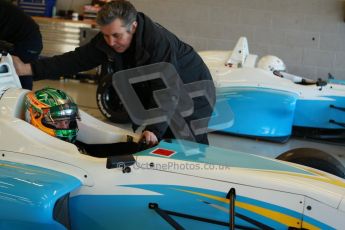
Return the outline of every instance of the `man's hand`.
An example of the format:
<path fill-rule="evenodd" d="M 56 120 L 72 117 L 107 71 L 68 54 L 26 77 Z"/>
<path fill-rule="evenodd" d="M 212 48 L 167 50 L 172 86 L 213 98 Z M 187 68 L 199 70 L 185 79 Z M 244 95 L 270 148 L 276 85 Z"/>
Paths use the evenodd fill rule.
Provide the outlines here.
<path fill-rule="evenodd" d="M 154 133 L 146 130 L 142 133 L 141 140 L 147 141 L 146 142 L 146 144 L 150 147 L 151 147 L 158 144 L 158 139 Z"/>
<path fill-rule="evenodd" d="M 20 58 L 16 56 L 12 56 L 13 61 L 16 72 L 18 76 L 33 75 L 31 66 L 30 64 L 26 64 L 22 62 Z"/>

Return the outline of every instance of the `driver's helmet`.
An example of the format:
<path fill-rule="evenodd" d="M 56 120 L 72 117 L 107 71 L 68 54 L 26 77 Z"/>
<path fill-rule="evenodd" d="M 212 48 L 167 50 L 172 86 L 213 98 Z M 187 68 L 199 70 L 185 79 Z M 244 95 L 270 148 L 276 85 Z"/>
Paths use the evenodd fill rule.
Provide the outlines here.
<path fill-rule="evenodd" d="M 268 71 L 275 72 L 275 71 L 282 72 L 286 72 L 286 67 L 283 61 L 279 58 L 275 56 L 271 55 L 268 55 L 264 56 L 259 60 L 257 64 L 257 68 L 260 68 Z"/>
<path fill-rule="evenodd" d="M 25 120 L 36 127 L 50 135 L 71 143 L 75 142 L 78 129 L 77 122 L 76 120 L 80 118 L 77 105 L 74 103 L 73 99 L 64 92 L 60 90 L 47 87 L 49 88 L 44 88 L 35 92 L 30 92 L 26 95 L 25 104 Z"/>

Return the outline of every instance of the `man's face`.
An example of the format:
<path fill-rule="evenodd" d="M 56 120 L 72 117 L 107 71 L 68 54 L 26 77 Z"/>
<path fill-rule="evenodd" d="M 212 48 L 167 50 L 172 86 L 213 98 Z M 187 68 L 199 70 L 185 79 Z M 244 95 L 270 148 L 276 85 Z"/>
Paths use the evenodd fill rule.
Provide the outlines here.
<path fill-rule="evenodd" d="M 130 31 L 128 31 L 128 28 L 124 25 L 122 20 L 120 19 L 115 19 L 114 21 L 107 25 L 103 26 L 100 27 L 100 29 L 103 34 L 105 40 L 108 45 L 113 48 L 116 52 L 121 53 L 125 52 L 129 47 L 130 45 L 137 26 L 137 22 L 136 21 L 132 23 L 130 27 Z"/>
<path fill-rule="evenodd" d="M 67 120 L 62 120 L 54 121 L 53 125 L 54 125 L 56 129 L 69 129 L 70 121 L 71 120 L 69 120 L 65 119 Z"/>

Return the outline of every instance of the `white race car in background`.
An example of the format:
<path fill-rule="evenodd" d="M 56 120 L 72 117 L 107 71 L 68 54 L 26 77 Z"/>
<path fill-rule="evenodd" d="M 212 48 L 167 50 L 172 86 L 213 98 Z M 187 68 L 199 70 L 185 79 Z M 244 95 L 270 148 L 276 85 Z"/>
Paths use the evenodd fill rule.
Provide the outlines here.
<path fill-rule="evenodd" d="M 258 154 L 298 163 L 320 169 L 345 178 L 345 154 L 344 150 L 345 136 L 345 85 L 333 79 L 328 82 L 321 80 L 313 80 L 294 75 L 286 72 L 286 68 L 282 60 L 275 56 L 268 55 L 258 59 L 257 55 L 250 54 L 247 39 L 243 36 L 237 43 L 233 51 L 205 51 L 199 53 L 209 68 L 216 86 L 217 94 L 217 103 L 214 110 L 218 113 L 222 113 L 220 104 L 225 102 L 230 108 L 232 112 L 229 116 L 233 119 L 233 125 L 219 130 L 224 133 L 264 140 L 283 142 L 280 147 L 276 145 L 268 148 L 276 148 L 275 153 L 267 154 L 261 150 L 257 150 Z M 298 137 L 309 139 L 314 139 L 314 142 L 294 144 L 286 143 L 292 134 Z M 267 145 L 254 143 L 246 143 L 257 148 L 267 148 Z M 293 146 L 281 151 L 283 145 Z M 229 137 L 229 142 L 232 138 L 236 142 L 236 138 Z M 211 127 L 214 122 L 211 118 Z M 244 150 L 244 147 L 236 149 Z M 294 139 L 294 143 L 299 142 Z"/>
<path fill-rule="evenodd" d="M 277 57 L 269 55 L 263 57 L 257 62 L 257 55 L 249 54 L 247 39 L 243 36 L 238 42 L 233 51 L 205 51 L 199 53 L 210 70 L 217 89 L 217 102 L 227 102 L 233 113 L 234 122 L 232 126 L 219 130 L 228 133 L 282 142 L 289 138 L 293 131 L 304 136 L 311 136 L 315 138 L 338 141 L 344 144 L 345 138 L 345 85 L 331 83 L 321 80 L 313 80 L 287 73 L 283 61 Z"/>
<path fill-rule="evenodd" d="M 286 162 L 274 160 L 258 156 L 177 140 L 163 141 L 156 147 L 130 154 L 136 150 L 138 137 L 134 134 L 101 122 L 81 111 L 77 141 L 84 144 L 82 149 L 78 149 L 75 145 L 50 136 L 24 121 L 24 98 L 28 91 L 22 89 L 13 68 L 10 56 L 1 58 L 0 69 L 0 209 L 0 229 L 166 229 L 170 228 L 183 229 L 345 229 L 345 180 L 324 172 Z M 126 152 L 124 145 L 129 145 L 131 150 Z"/>

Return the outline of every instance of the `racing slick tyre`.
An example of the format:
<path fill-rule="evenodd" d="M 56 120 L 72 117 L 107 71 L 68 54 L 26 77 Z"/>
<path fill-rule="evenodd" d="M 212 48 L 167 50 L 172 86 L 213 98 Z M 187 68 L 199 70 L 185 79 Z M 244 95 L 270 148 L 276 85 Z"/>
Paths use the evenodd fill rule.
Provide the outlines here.
<path fill-rule="evenodd" d="M 116 92 L 112 84 L 112 75 L 106 75 L 101 78 L 98 85 L 96 93 L 96 97 L 97 105 L 102 114 L 109 120 L 112 122 L 116 123 L 120 123 L 122 124 L 131 122 L 128 114 L 126 110 Z"/>
<path fill-rule="evenodd" d="M 284 153 L 277 157 L 277 159 L 303 165 L 324 171 L 342 178 L 345 178 L 345 167 L 339 161 L 329 154 L 320 150 L 311 148 L 295 148 L 297 149 L 292 149 Z"/>

